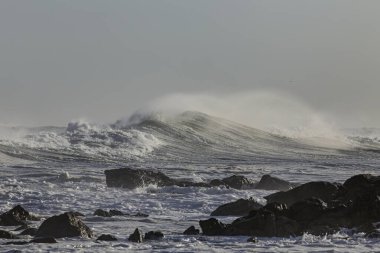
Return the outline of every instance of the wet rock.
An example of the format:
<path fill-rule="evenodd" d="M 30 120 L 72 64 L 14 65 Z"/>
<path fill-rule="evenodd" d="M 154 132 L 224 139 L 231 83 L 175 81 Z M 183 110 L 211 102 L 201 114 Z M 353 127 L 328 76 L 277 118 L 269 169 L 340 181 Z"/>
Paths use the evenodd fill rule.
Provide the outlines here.
<path fill-rule="evenodd" d="M 196 229 L 195 226 L 190 226 L 190 227 L 186 229 L 183 233 L 183 234 L 188 235 L 198 235 L 200 233 L 199 229 Z"/>
<path fill-rule="evenodd" d="M 139 243 L 143 242 L 143 235 L 141 231 L 137 228 L 136 228 L 134 232 L 129 236 L 128 240 L 132 242 L 136 242 Z"/>
<path fill-rule="evenodd" d="M 15 229 L 14 231 L 18 231 L 27 229 L 30 227 L 26 224 L 24 224 L 20 226 Z"/>
<path fill-rule="evenodd" d="M 265 197 L 267 199 L 267 203 L 277 202 L 286 204 L 286 205 L 290 206 L 296 202 L 300 201 L 314 197 L 314 198 L 318 198 L 326 202 L 327 202 L 335 198 L 342 188 L 341 184 L 335 183 L 324 182 L 310 182 L 299 186 L 295 188 L 285 192 L 278 192 Z"/>
<path fill-rule="evenodd" d="M 139 212 L 133 215 L 131 216 L 140 217 L 149 217 L 149 215 L 144 213 Z"/>
<path fill-rule="evenodd" d="M 209 186 L 228 186 L 220 179 L 214 179 L 212 180 L 211 180 L 209 184 L 211 185 Z"/>
<path fill-rule="evenodd" d="M 145 233 L 144 240 L 159 240 L 163 238 L 164 236 L 162 232 L 160 231 L 150 231 L 147 233 Z"/>
<path fill-rule="evenodd" d="M 37 231 L 36 236 L 39 237 L 52 237 L 56 238 L 71 237 L 92 237 L 93 235 L 92 231 L 76 216 L 69 212 L 60 215 L 51 217 L 45 220 L 40 226 Z"/>
<path fill-rule="evenodd" d="M 319 199 L 315 198 L 311 198 L 309 199 L 308 199 L 297 202 L 290 207 L 289 212 L 289 216 L 293 219 L 297 221 L 310 221 L 314 220 L 318 218 L 325 212 L 327 208 L 327 204 L 323 201 Z"/>
<path fill-rule="evenodd" d="M 270 175 L 263 175 L 261 179 L 255 186 L 256 189 L 271 190 L 287 191 L 291 189 L 292 189 L 293 185 L 289 182 Z"/>
<path fill-rule="evenodd" d="M 146 185 L 152 184 L 156 184 L 159 186 L 168 186 L 175 185 L 175 181 L 167 176 L 160 172 L 144 170 L 136 169 L 124 168 L 119 169 L 105 170 L 106 179 L 106 183 L 108 187 L 120 187 L 132 189 Z"/>
<path fill-rule="evenodd" d="M 257 210 L 261 208 L 263 206 L 252 199 L 239 199 L 239 200 L 225 204 L 220 206 L 215 210 L 211 213 L 211 216 L 244 216 L 248 215 L 251 210 Z"/>
<path fill-rule="evenodd" d="M 247 242 L 256 243 L 258 242 L 257 238 L 255 237 L 251 237 L 247 239 Z"/>
<path fill-rule="evenodd" d="M 24 225 L 25 221 L 29 220 L 33 221 L 34 220 L 38 220 L 38 218 L 32 215 L 20 205 L 16 206 L 10 210 L 0 215 L 0 226 L 15 226 Z"/>
<path fill-rule="evenodd" d="M 0 238 L 7 239 L 17 239 L 17 236 L 16 236 L 10 232 L 9 231 L 1 230 L 0 231 Z"/>
<path fill-rule="evenodd" d="M 38 229 L 36 228 L 28 228 L 26 229 L 19 234 L 22 235 L 26 235 L 35 236 L 37 232 Z"/>
<path fill-rule="evenodd" d="M 96 239 L 98 241 L 117 241 L 117 238 L 115 236 L 107 234 L 103 234 Z"/>
<path fill-rule="evenodd" d="M 74 211 L 71 211 L 72 214 L 79 217 L 84 217 L 85 215 L 83 213 Z"/>
<path fill-rule="evenodd" d="M 123 216 L 127 214 L 125 214 L 121 211 L 112 209 L 109 211 L 109 215 L 112 216 Z"/>
<path fill-rule="evenodd" d="M 236 189 L 251 188 L 253 187 L 253 183 L 250 180 L 243 176 L 234 175 L 223 179 L 222 178 L 222 182 L 226 185 L 232 188 Z"/>
<path fill-rule="evenodd" d="M 276 215 L 285 215 L 285 217 L 288 211 L 288 208 L 286 204 L 276 203 L 278 202 L 271 202 L 273 203 L 269 203 L 262 208 L 262 210 L 268 211 L 274 213 Z"/>
<path fill-rule="evenodd" d="M 12 241 L 4 243 L 4 245 L 22 245 L 29 244 L 29 242 L 27 241 Z"/>
<path fill-rule="evenodd" d="M 112 215 L 111 216 L 110 212 L 100 209 L 97 209 L 94 213 L 95 216 L 106 217 L 111 217 Z"/>
<path fill-rule="evenodd" d="M 343 185 L 344 189 L 345 190 L 341 192 L 341 199 L 346 200 L 344 201 L 354 200 L 357 198 L 362 196 L 368 194 L 368 192 L 373 192 L 380 193 L 380 176 L 375 176 L 368 174 L 359 174 L 361 175 L 356 175 L 346 180 Z"/>
<path fill-rule="evenodd" d="M 48 244 L 53 243 L 57 243 L 56 239 L 53 237 L 39 237 L 41 238 L 36 238 L 30 241 L 30 243 L 50 243 Z"/>
<path fill-rule="evenodd" d="M 210 236 L 217 235 L 224 235 L 226 232 L 226 225 L 214 218 L 211 218 L 207 220 L 203 220 L 199 221 L 199 224 L 201 228 L 204 235 L 212 235 Z"/>

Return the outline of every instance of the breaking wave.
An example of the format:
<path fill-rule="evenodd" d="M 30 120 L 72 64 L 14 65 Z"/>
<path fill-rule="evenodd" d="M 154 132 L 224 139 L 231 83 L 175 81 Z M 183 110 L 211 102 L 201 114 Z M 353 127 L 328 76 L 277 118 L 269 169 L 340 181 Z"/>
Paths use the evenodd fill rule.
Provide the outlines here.
<path fill-rule="evenodd" d="M 135 114 L 127 120 L 119 120 L 113 124 L 105 125 L 94 124 L 83 121 L 70 122 L 66 128 L 52 127 L 28 128 L 6 128 L 0 138 L 0 147 L 1 161 L 10 161 L 12 157 L 19 163 L 20 159 L 41 162 L 69 162 L 124 163 L 134 161 L 172 163 L 204 163 L 226 164 L 292 160 L 297 159 L 310 159 L 316 156 L 338 156 L 362 147 L 380 151 L 379 139 L 366 137 L 350 136 L 343 138 L 337 136 L 334 140 L 316 136 L 298 137 L 283 131 L 263 131 L 224 119 L 197 112 L 188 111 L 180 114 L 169 116 L 158 113 L 140 114 Z"/>

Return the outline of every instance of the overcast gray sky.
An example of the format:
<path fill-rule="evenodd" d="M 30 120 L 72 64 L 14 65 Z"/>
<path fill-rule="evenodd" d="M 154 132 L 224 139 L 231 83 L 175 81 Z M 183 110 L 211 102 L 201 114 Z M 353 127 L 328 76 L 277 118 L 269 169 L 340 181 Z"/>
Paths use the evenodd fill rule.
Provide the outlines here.
<path fill-rule="evenodd" d="M 0 123 L 12 123 L 42 125 L 48 124 L 63 125 L 72 119 L 86 117 L 95 121 L 112 122 L 131 113 L 153 99 L 170 93 L 201 93 L 216 94 L 268 89 L 287 92 L 300 99 L 316 110 L 330 115 L 343 125 L 380 127 L 380 1 L 374 0 L 317 0 L 313 1 L 299 0 L 226 1 L 218 0 L 165 1 L 161 0 L 107 1 L 1 0 L 0 8 Z"/>

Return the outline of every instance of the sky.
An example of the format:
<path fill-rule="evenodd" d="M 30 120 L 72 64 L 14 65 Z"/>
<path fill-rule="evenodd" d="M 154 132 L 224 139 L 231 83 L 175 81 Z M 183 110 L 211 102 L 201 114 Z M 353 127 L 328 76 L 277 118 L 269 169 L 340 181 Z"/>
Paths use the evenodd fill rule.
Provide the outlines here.
<path fill-rule="evenodd" d="M 380 1 L 360 0 L 256 0 L 246 1 L 209 0 L 173 1 L 161 0 L 110 1 L 86 0 L 63 1 L 59 0 L 1 0 L 0 5 L 0 124 L 55 125 L 66 125 L 71 119 L 84 118 L 99 122 L 113 122 L 132 113 L 155 99 L 172 94 L 205 95 L 220 97 L 236 94 L 262 92 L 274 92 L 296 100 L 340 125 L 350 127 L 380 127 L 380 14 Z"/>

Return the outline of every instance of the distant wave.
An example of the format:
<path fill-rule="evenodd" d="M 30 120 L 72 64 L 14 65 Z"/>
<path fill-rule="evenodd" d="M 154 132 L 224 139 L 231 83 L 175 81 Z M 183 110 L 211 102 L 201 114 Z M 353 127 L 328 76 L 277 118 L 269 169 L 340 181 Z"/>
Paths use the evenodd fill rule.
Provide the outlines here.
<path fill-rule="evenodd" d="M 359 148 L 376 149 L 380 150 L 379 139 L 374 138 L 368 139 L 350 136 L 348 146 L 337 144 L 337 140 L 329 140 L 325 138 L 297 138 L 278 132 L 268 132 L 256 129 L 224 119 L 197 112 L 188 111 L 177 115 L 167 116 L 158 113 L 144 114 L 136 114 L 127 120 L 121 120 L 109 125 L 103 125 L 93 124 L 83 121 L 70 122 L 66 128 L 51 127 L 31 128 L 7 128 L 8 133 L 0 137 L 0 151 L 3 157 L 0 161 L 10 161 L 11 156 L 19 163 L 20 159 L 39 162 L 80 162 L 121 163 L 137 161 L 149 162 L 202 163 L 247 163 L 289 159 L 310 159 L 316 156 L 342 155 L 342 153 Z"/>

